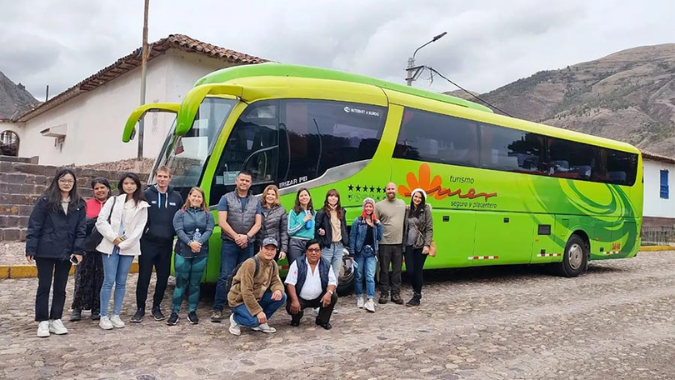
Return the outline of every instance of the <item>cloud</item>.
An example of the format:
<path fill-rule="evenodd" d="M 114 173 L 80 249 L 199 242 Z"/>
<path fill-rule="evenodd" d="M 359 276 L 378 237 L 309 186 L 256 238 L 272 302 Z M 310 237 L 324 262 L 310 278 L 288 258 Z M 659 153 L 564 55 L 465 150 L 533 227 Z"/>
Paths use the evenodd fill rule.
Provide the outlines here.
<path fill-rule="evenodd" d="M 672 26 L 675 22 L 675 2 L 668 0 L 653 0 L 647 6 L 641 1 L 574 0 L 543 3 L 533 0 L 454 2 L 444 0 L 314 1 L 309 0 L 229 2 L 217 0 L 163 0 L 151 1 L 149 40 L 154 41 L 173 33 L 180 33 L 227 48 L 278 61 L 341 69 L 404 83 L 406 62 L 415 49 L 443 31 L 449 32 L 445 37 L 419 51 L 416 57 L 416 64 L 431 66 L 465 87 L 478 92 L 486 92 L 541 70 L 555 69 L 601 57 L 619 50 L 644 45 L 672 42 Z M 141 42 L 143 10 L 141 1 L 122 4 L 114 0 L 53 2 L 49 0 L 6 3 L 0 16 L 0 70 L 14 81 L 23 83 L 38 97 L 42 97 L 46 83 L 55 91 L 62 91 L 139 47 Z M 437 77 L 431 86 L 425 75 L 414 85 L 438 91 L 455 90 L 453 86 Z"/>

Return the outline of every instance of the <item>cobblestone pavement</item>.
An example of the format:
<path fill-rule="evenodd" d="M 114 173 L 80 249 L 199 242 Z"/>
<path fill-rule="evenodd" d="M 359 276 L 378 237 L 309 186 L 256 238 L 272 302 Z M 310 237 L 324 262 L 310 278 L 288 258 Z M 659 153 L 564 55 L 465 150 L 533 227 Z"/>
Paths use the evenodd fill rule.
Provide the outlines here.
<path fill-rule="evenodd" d="M 25 253 L 25 242 L 0 242 L 0 265 L 24 265 L 28 264 L 26 260 Z"/>
<path fill-rule="evenodd" d="M 516 267 L 433 272 L 424 293 L 423 305 L 416 309 L 390 304 L 379 307 L 375 315 L 356 309 L 354 296 L 341 298 L 330 332 L 315 328 L 310 317 L 306 316 L 300 328 L 289 327 L 289 316 L 281 312 L 271 319 L 278 332 L 268 335 L 246 330 L 237 338 L 227 332 L 228 323 L 214 324 L 208 322 L 210 299 L 200 304 L 199 313 L 203 321 L 198 325 L 188 325 L 183 311 L 178 325 L 170 327 L 147 318 L 140 324 L 105 332 L 92 321 L 66 322 L 70 334 L 42 339 L 35 336 L 37 326 L 32 320 L 36 279 L 1 280 L 0 288 L 0 378 L 14 379 L 63 378 L 154 379 L 193 378 L 216 379 L 635 379 L 675 379 L 675 299 L 674 252 L 640 253 L 636 259 L 593 263 L 588 273 L 576 279 L 553 277 L 540 268 Z M 132 314 L 136 275 L 130 278 L 123 316 L 126 322 Z M 167 297 L 162 305 L 166 313 L 169 302 Z M 72 278 L 67 303 L 71 302 Z"/>

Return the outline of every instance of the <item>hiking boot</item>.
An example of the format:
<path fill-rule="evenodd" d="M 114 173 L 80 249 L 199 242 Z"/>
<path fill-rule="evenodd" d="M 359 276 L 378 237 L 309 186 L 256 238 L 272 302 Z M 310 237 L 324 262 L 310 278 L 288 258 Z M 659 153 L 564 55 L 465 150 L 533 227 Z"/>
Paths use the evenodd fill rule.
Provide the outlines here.
<path fill-rule="evenodd" d="M 177 313 L 173 312 L 172 312 L 169 318 L 166 323 L 168 324 L 166 325 L 172 326 L 177 324 L 179 317 Z"/>
<path fill-rule="evenodd" d="M 333 326 L 329 323 L 324 323 L 317 318 L 315 322 L 315 324 L 325 329 L 326 330 L 330 330 L 332 327 Z"/>
<path fill-rule="evenodd" d="M 252 330 L 256 331 L 260 331 L 266 333 L 275 333 L 276 331 L 276 329 L 272 327 L 271 327 L 266 323 L 262 324 L 261 324 L 257 327 L 252 328 Z"/>
<path fill-rule="evenodd" d="M 214 311 L 211 317 L 211 322 L 215 323 L 219 323 L 221 322 L 223 318 L 222 311 Z"/>
<path fill-rule="evenodd" d="M 99 323 L 99 325 L 102 329 L 106 330 L 110 330 L 114 327 L 110 320 L 108 316 L 101 316 Z"/>
<path fill-rule="evenodd" d="M 418 294 L 414 294 L 412 298 L 406 303 L 406 306 L 411 307 L 419 306 L 420 304 L 421 299 L 421 295 Z"/>
<path fill-rule="evenodd" d="M 144 316 L 144 310 L 139 308 L 132 318 L 129 320 L 133 323 L 140 323 L 142 320 Z"/>
<path fill-rule="evenodd" d="M 82 311 L 81 309 L 73 309 L 69 320 L 72 321 L 81 321 Z"/>
<path fill-rule="evenodd" d="M 56 319 L 58 320 L 54 320 L 49 323 L 49 332 L 58 335 L 63 335 L 68 333 L 68 331 L 61 321 L 61 319 Z"/>
<path fill-rule="evenodd" d="M 157 321 L 161 321 L 165 319 L 165 317 L 161 311 L 159 306 L 155 306 L 152 310 L 152 315 L 156 322 Z"/>
<path fill-rule="evenodd" d="M 241 335 L 241 329 L 234 319 L 234 314 L 231 314 L 230 317 L 230 323 L 229 332 L 233 335 L 237 336 Z"/>
<path fill-rule="evenodd" d="M 389 294 L 387 293 L 381 293 L 380 297 L 378 301 L 379 304 L 384 304 L 388 303 L 389 299 Z"/>
<path fill-rule="evenodd" d="M 98 309 L 94 310 L 93 310 L 91 314 L 91 318 L 93 321 L 100 320 L 100 310 Z"/>
<path fill-rule="evenodd" d="M 124 328 L 125 326 L 125 324 L 121 319 L 119 315 L 113 315 L 110 319 L 111 324 L 116 328 Z"/>
<path fill-rule="evenodd" d="M 357 296 L 357 306 L 359 309 L 363 309 L 365 303 L 363 298 L 361 297 L 363 296 Z"/>
<path fill-rule="evenodd" d="M 190 311 L 187 317 L 191 324 L 197 324 L 199 323 L 199 319 L 196 313 L 196 311 Z"/>
<path fill-rule="evenodd" d="M 365 309 L 369 312 L 374 313 L 375 311 L 375 305 L 373 299 L 368 299 L 368 300 L 365 304 Z"/>
<path fill-rule="evenodd" d="M 400 305 L 404 304 L 404 302 L 402 298 L 401 298 L 399 294 L 392 294 L 391 298 L 392 302 L 396 303 L 396 304 Z"/>
<path fill-rule="evenodd" d="M 38 327 L 37 332 L 37 336 L 40 337 L 49 337 L 50 335 L 50 325 L 49 321 L 40 321 Z"/>

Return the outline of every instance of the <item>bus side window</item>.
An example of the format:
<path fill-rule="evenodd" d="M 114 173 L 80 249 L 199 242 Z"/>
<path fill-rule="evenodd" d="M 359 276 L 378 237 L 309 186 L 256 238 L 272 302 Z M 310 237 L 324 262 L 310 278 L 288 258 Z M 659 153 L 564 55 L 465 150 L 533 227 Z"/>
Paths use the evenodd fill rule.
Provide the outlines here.
<path fill-rule="evenodd" d="M 297 99 L 281 100 L 280 131 L 280 173 L 279 181 L 289 186 L 320 177 L 329 169 L 342 165 L 373 158 L 383 131 L 386 118 L 386 108 L 361 104 L 332 101 Z"/>

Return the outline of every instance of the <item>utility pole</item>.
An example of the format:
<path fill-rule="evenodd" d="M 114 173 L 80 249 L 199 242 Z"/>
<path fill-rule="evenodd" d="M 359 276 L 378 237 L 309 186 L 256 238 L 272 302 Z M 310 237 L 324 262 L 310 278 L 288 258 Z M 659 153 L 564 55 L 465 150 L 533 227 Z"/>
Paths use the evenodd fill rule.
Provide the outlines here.
<path fill-rule="evenodd" d="M 408 86 L 412 86 L 412 82 L 417 79 L 416 78 L 420 72 L 423 67 L 415 68 L 415 56 L 418 51 L 429 44 L 435 42 L 445 36 L 448 32 L 444 32 L 440 34 L 433 37 L 433 39 L 419 47 L 415 50 L 413 55 L 408 59 L 408 63 L 406 71 L 407 71 L 407 76 L 406 81 Z"/>
<path fill-rule="evenodd" d="M 144 105 L 146 96 L 146 84 L 147 62 L 149 56 L 147 38 L 148 40 L 148 22 L 149 0 L 145 0 L 143 34 L 141 65 L 141 82 L 140 101 L 140 105 Z M 143 157 L 144 124 L 144 117 L 139 120 L 138 149 L 137 161 L 139 167 Z"/>

